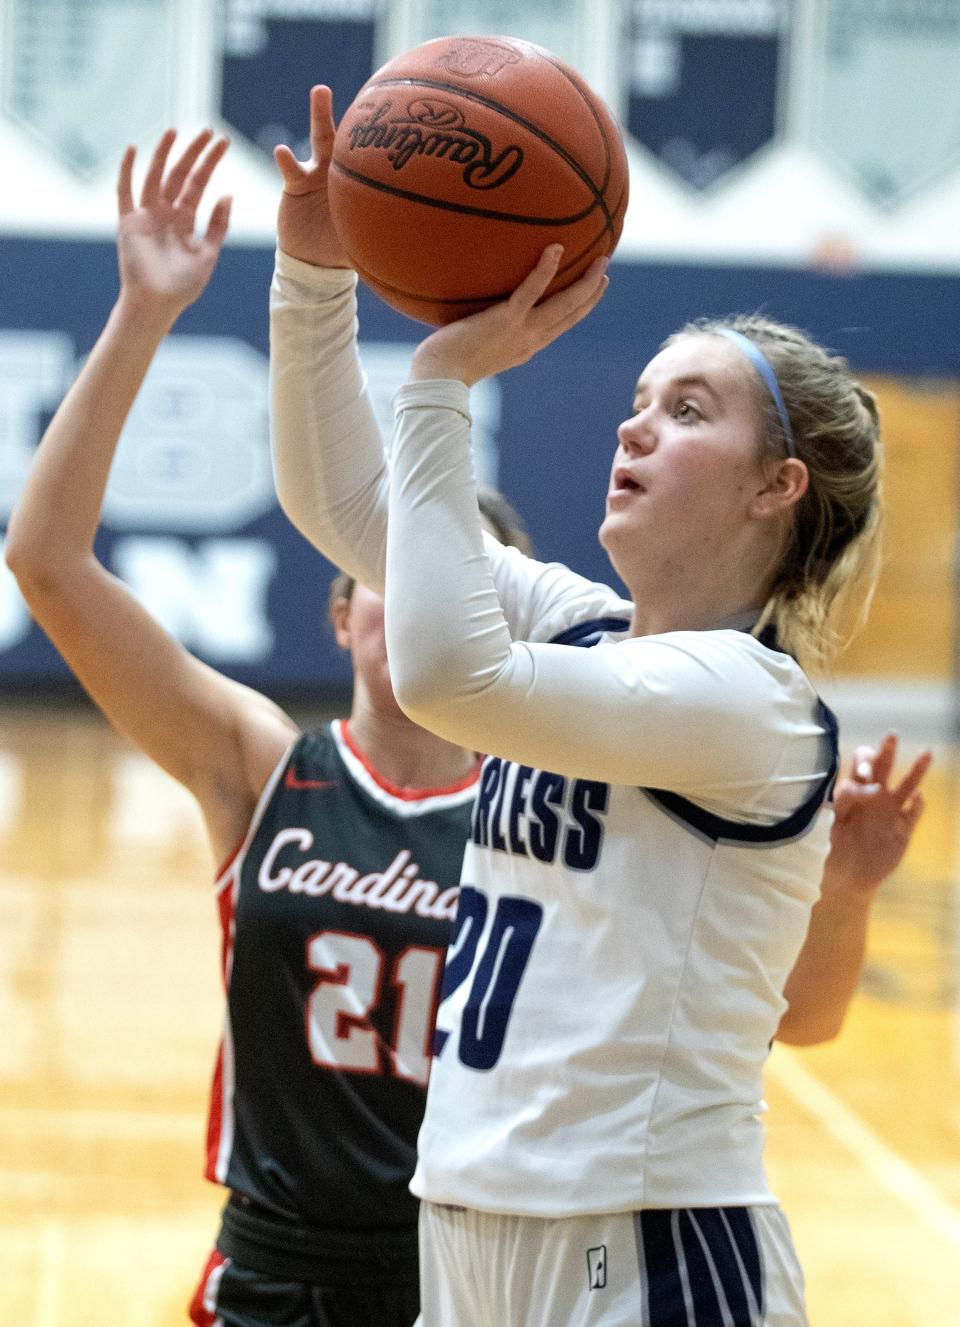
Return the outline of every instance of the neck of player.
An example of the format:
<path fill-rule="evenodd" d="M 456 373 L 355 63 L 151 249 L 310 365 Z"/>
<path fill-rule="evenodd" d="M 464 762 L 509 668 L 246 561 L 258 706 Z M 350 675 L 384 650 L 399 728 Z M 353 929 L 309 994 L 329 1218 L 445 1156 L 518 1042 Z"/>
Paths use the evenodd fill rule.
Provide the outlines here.
<path fill-rule="evenodd" d="M 767 601 L 771 579 L 769 558 L 756 548 L 756 555 L 738 559 L 701 560 L 697 558 L 663 559 L 624 578 L 635 606 L 631 626 L 631 635 L 638 636 L 685 630 L 709 630 L 758 616 Z"/>
<path fill-rule="evenodd" d="M 407 789 L 423 789 L 444 788 L 458 783 L 469 775 L 476 765 L 476 754 L 436 736 L 408 719 L 399 708 L 373 705 L 362 687 L 356 687 L 349 720 L 351 737 L 369 765 L 384 779 L 397 786 Z"/>

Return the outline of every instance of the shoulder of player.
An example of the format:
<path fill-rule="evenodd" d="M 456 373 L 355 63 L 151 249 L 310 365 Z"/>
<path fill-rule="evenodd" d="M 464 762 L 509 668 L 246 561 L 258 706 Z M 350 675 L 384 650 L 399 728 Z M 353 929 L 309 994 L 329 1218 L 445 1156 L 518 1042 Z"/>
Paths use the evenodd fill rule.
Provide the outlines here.
<path fill-rule="evenodd" d="M 525 638 L 534 641 L 557 643 L 579 643 L 578 633 L 593 631 L 620 633 L 628 629 L 632 614 L 632 604 L 606 585 L 592 581 L 559 562 L 541 562 L 528 557 L 515 548 L 503 548 L 497 556 L 499 564 L 498 589 L 508 580 L 514 588 L 521 585 L 528 602 L 529 621 L 525 623 Z"/>
<path fill-rule="evenodd" d="M 680 631 L 620 639 L 616 645 L 645 672 L 651 673 L 666 682 L 673 676 L 679 685 L 689 681 L 707 699 L 720 690 L 725 694 L 725 703 L 754 709 L 763 698 L 778 702 L 793 701 L 806 705 L 816 702 L 816 693 L 804 671 L 793 657 L 766 644 L 744 631 L 730 628 L 704 631 Z"/>

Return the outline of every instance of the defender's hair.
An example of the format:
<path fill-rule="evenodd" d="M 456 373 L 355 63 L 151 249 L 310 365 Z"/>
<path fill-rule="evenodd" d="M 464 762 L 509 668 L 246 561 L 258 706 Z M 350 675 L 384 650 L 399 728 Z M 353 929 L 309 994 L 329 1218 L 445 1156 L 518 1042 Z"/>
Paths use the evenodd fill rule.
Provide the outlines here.
<path fill-rule="evenodd" d="M 806 663 L 826 665 L 843 642 L 831 622 L 834 609 L 844 602 L 855 608 L 854 629 L 866 618 L 879 570 L 880 470 L 879 416 L 874 396 L 854 379 L 845 360 L 826 351 L 801 331 L 755 314 L 719 319 L 701 319 L 687 325 L 663 343 L 670 346 L 680 337 L 731 329 L 748 338 L 764 356 L 774 372 L 792 432 L 796 455 L 807 465 L 809 488 L 794 508 L 791 537 L 771 581 L 767 600 L 753 634 L 772 624 L 782 647 Z M 766 456 L 779 460 L 789 453 L 777 406 L 759 374 L 753 370 L 757 402 L 765 419 L 764 444 Z"/>
<path fill-rule="evenodd" d="M 481 516 L 486 527 L 501 544 L 514 547 L 527 556 L 533 556 L 532 540 L 521 518 L 505 497 L 497 490 L 485 487 L 478 489 L 477 498 Z M 334 606 L 338 600 L 350 601 L 356 584 L 356 579 L 341 571 L 336 574 L 331 584 L 328 597 L 328 617 L 332 620 Z"/>

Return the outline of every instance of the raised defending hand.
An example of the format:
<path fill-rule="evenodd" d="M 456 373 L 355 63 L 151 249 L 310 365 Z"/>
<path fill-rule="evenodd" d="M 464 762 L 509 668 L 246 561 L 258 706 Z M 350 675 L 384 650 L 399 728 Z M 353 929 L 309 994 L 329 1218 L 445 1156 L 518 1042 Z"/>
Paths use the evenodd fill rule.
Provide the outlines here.
<path fill-rule="evenodd" d="M 917 758 L 899 782 L 890 784 L 897 753 L 897 737 L 889 733 L 877 749 L 862 747 L 855 752 L 850 772 L 838 783 L 835 798 L 835 819 L 823 888 L 840 887 L 869 895 L 900 863 L 924 808 L 924 799 L 919 787 L 931 763 L 931 754 L 927 751 Z"/>
<path fill-rule="evenodd" d="M 231 200 L 222 196 L 213 208 L 205 234 L 194 236 L 197 210 L 213 171 L 229 146 L 226 138 L 215 139 L 211 130 L 199 132 L 165 175 L 167 160 L 176 135 L 174 130 L 165 131 L 152 155 L 138 204 L 134 198 L 132 180 L 136 149 L 128 146 L 121 161 L 118 182 L 119 219 L 117 240 L 122 300 L 171 324 L 182 310 L 199 297 L 209 280 L 227 232 Z"/>
<path fill-rule="evenodd" d="M 426 338 L 415 352 L 411 377 L 415 379 L 454 378 L 469 385 L 525 362 L 587 316 L 603 296 L 608 284 L 606 258 L 597 259 L 576 282 L 538 304 L 556 274 L 564 251 L 561 245 L 551 245 L 545 250 L 538 263 L 509 298 L 481 312 L 444 326 Z"/>
<path fill-rule="evenodd" d="M 332 222 L 328 202 L 327 177 L 332 154 L 335 129 L 332 113 L 332 94 L 328 86 L 318 85 L 310 90 L 310 133 L 311 159 L 305 163 L 298 162 L 289 146 L 281 145 L 274 150 L 274 157 L 283 179 L 283 189 L 278 216 L 278 242 L 282 251 L 299 260 L 319 266 L 351 268 L 352 263 L 341 245 Z"/>

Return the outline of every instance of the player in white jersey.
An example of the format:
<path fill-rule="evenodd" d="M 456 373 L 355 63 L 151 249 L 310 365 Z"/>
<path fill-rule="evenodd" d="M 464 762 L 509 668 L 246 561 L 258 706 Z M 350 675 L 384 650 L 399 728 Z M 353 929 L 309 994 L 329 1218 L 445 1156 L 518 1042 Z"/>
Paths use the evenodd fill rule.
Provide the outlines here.
<path fill-rule="evenodd" d="M 330 399 L 319 448 L 304 458 L 284 446 L 305 366 L 291 354 L 276 361 L 275 397 L 280 495 L 309 536 L 374 584 L 387 568 L 387 630 L 395 684 L 404 709 L 433 730 L 487 752 L 444 989 L 415 1190 L 421 1197 L 423 1325 L 682 1324 L 803 1324 L 802 1279 L 760 1159 L 761 1067 L 784 1008 L 783 990 L 805 935 L 830 837 L 826 802 L 835 768 L 835 727 L 795 657 L 825 652 L 827 610 L 869 555 L 877 519 L 877 419 L 872 400 L 837 362 L 792 330 L 755 318 L 683 329 L 641 374 L 633 414 L 620 428 L 601 539 L 632 601 L 566 571 L 483 546 L 476 513 L 469 450 L 469 384 L 526 359 L 590 312 L 606 282 L 600 266 L 564 294 L 538 305 L 560 259 L 550 250 L 509 302 L 431 335 L 416 353 L 411 383 L 401 391 L 390 471 L 349 408 L 357 371 L 325 372 Z M 312 288 L 348 342 L 349 282 L 282 263 L 277 275 Z M 599 633 L 594 649 L 568 648 Z M 389 484 L 389 532 L 382 507 Z"/>

